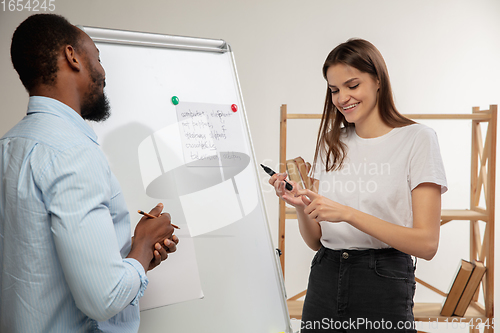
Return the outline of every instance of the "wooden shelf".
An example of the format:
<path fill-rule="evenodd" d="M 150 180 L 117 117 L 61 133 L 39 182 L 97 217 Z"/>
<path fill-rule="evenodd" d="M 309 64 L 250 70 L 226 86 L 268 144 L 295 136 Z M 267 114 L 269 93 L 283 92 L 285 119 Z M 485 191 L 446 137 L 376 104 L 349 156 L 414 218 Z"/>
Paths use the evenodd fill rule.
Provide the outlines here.
<path fill-rule="evenodd" d="M 477 113 L 475 114 L 404 114 L 404 116 L 413 119 L 431 119 L 440 120 L 445 119 L 454 120 L 459 119 L 485 121 L 491 120 L 491 115 L 487 113 Z M 287 119 L 322 119 L 322 114 L 287 114 Z"/>
<path fill-rule="evenodd" d="M 463 210 L 459 210 L 443 209 L 441 213 L 441 218 L 443 221 L 460 220 L 466 220 L 468 221 L 473 220 L 488 221 L 488 215 L 484 213 L 470 210 L 467 209 Z M 286 219 L 296 219 L 296 212 L 294 208 L 287 207 L 285 211 L 286 213 Z"/>
<path fill-rule="evenodd" d="M 290 318 L 295 319 L 301 319 L 303 305 L 304 303 L 304 301 L 298 300 L 287 300 L 287 302 Z"/>
<path fill-rule="evenodd" d="M 414 315 L 415 321 L 429 322 L 430 321 L 446 322 L 450 323 L 454 322 L 454 318 L 456 318 L 455 322 L 466 322 L 472 319 L 483 319 L 483 322 L 485 322 L 487 318 L 486 316 L 473 306 L 469 306 L 469 307 L 464 317 L 446 317 L 440 315 L 442 307 L 442 303 L 414 303 Z"/>
<path fill-rule="evenodd" d="M 453 318 L 456 318 L 456 322 L 465 322 L 471 319 L 483 319 L 484 322 L 488 318 L 482 313 L 478 310 L 472 306 L 469 307 L 464 317 L 445 317 L 440 315 L 440 312 L 442 307 L 442 303 L 415 303 L 414 308 L 414 315 L 415 321 L 430 322 L 428 321 L 441 322 L 452 322 Z M 288 300 L 287 302 L 290 318 L 301 319 L 302 310 L 304 301 L 298 300 Z"/>
<path fill-rule="evenodd" d="M 441 219 L 444 220 L 476 220 L 487 221 L 488 219 L 488 215 L 484 213 L 479 212 L 470 210 L 455 210 L 443 209 L 441 212 Z"/>

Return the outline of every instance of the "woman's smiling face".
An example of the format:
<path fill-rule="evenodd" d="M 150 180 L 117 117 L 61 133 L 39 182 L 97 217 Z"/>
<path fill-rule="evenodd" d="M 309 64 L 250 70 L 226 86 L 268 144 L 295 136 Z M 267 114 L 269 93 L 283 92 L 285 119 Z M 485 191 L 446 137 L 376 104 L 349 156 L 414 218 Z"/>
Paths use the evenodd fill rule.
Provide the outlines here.
<path fill-rule="evenodd" d="M 337 64 L 329 67 L 326 73 L 328 83 L 332 96 L 332 102 L 343 115 L 348 122 L 360 125 L 371 119 L 375 119 L 380 117 L 378 107 L 378 96 L 379 82 L 373 78 L 370 74 L 362 72 L 355 68 L 344 64 Z"/>

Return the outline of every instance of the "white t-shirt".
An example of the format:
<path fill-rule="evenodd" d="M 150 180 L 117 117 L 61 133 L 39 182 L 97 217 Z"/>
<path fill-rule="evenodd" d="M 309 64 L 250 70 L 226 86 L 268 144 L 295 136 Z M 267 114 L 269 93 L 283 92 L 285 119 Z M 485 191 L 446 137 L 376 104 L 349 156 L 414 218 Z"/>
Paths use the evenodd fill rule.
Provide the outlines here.
<path fill-rule="evenodd" d="M 319 194 L 341 204 L 346 205 L 394 224 L 409 227 L 413 226 L 411 191 L 421 183 L 429 182 L 441 185 L 441 193 L 447 192 L 447 184 L 436 133 L 430 128 L 421 124 L 414 124 L 394 129 L 381 137 L 366 139 L 360 138 L 356 133 L 354 127 L 349 127 L 340 139 L 347 145 L 347 153 L 341 170 L 326 172 L 324 162 L 318 161 L 313 177 L 319 180 Z M 344 222 L 335 223 L 320 221 L 322 232 L 321 243 L 326 247 L 332 249 L 347 249 L 388 248 L 388 245 Z"/>

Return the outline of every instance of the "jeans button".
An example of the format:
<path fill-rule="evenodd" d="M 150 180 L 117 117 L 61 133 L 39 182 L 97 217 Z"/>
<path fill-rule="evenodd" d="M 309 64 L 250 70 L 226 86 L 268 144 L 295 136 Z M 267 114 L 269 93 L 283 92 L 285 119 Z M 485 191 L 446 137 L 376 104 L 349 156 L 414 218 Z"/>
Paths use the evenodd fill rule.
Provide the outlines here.
<path fill-rule="evenodd" d="M 343 252 L 342 255 L 342 256 L 344 259 L 348 259 L 349 255 L 347 252 Z"/>

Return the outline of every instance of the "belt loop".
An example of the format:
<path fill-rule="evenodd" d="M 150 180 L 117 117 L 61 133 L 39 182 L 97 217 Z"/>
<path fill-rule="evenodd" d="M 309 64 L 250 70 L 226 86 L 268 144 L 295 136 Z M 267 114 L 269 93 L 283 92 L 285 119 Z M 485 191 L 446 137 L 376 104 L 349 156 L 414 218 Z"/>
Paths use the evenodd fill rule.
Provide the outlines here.
<path fill-rule="evenodd" d="M 318 251 L 316 261 L 318 263 L 320 263 L 325 251 L 325 247 L 323 246 L 322 245 Z"/>
<path fill-rule="evenodd" d="M 374 249 L 370 249 L 369 251 L 370 253 L 370 257 L 369 268 L 372 269 L 375 267 L 375 259 L 376 261 L 375 255 L 375 251 Z"/>

